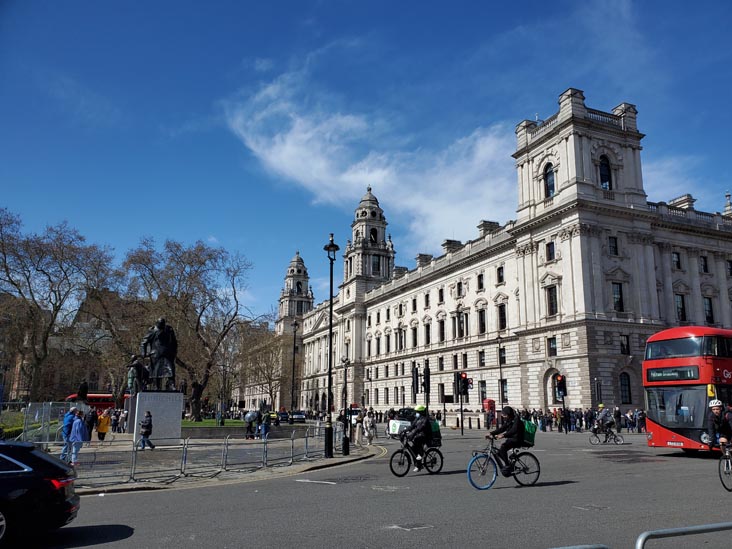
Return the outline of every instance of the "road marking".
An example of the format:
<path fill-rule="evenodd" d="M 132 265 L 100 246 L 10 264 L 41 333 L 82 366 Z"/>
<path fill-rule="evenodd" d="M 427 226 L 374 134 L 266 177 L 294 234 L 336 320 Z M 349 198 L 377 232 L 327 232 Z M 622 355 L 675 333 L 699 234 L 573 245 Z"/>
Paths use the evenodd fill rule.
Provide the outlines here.
<path fill-rule="evenodd" d="M 401 489 L 402 490 L 407 489 L 408 491 L 409 487 L 389 486 L 371 486 L 372 490 L 378 491 L 389 492 L 394 492 Z"/>
<path fill-rule="evenodd" d="M 386 529 L 398 530 L 409 531 L 434 528 L 433 525 L 416 524 L 418 525 L 409 525 L 403 526 L 395 525 L 387 526 Z"/>
<path fill-rule="evenodd" d="M 336 482 L 326 481 L 320 481 L 305 479 L 296 479 L 296 482 L 312 483 L 321 484 L 334 485 L 338 484 Z"/>

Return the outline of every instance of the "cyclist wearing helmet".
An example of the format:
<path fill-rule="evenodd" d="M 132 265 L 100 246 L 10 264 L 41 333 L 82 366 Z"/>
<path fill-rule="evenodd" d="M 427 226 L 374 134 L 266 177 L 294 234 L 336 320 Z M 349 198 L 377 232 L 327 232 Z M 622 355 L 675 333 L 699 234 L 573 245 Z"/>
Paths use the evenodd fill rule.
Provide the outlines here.
<path fill-rule="evenodd" d="M 609 436 L 612 432 L 611 428 L 615 423 L 612 412 L 610 409 L 604 407 L 603 403 L 598 404 L 599 414 L 597 420 L 600 426 L 602 431 L 605 435 L 605 439 L 604 442 L 607 442 Z"/>
<path fill-rule="evenodd" d="M 512 407 L 506 406 L 501 410 L 502 422 L 502 426 L 488 434 L 486 438 L 506 439 L 497 452 L 500 459 L 501 472 L 504 476 L 508 476 L 512 474 L 512 466 L 509 461 L 508 456 L 508 451 L 514 448 L 518 448 L 524 445 L 524 427 L 523 423 Z"/>
<path fill-rule="evenodd" d="M 415 471 L 421 469 L 422 465 L 421 461 L 424 454 L 424 447 L 431 436 L 431 426 L 425 405 L 419 405 L 415 407 L 416 415 L 409 428 L 405 433 L 407 440 L 411 442 L 413 450 L 416 456 L 417 464 Z"/>
<path fill-rule="evenodd" d="M 720 447 L 732 440 L 732 425 L 724 413 L 722 413 L 723 405 L 719 399 L 714 399 L 709 402 L 710 411 L 707 420 L 707 430 L 710 438 L 708 444 L 710 451 L 717 443 Z M 717 440 L 717 435 L 720 438 Z"/>

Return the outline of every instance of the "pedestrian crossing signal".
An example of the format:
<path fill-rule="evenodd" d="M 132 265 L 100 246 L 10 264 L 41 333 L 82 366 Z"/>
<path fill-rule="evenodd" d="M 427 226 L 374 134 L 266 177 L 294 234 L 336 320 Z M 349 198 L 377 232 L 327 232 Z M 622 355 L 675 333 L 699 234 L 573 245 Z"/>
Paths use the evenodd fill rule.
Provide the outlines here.
<path fill-rule="evenodd" d="M 555 377 L 556 383 L 556 391 L 559 398 L 563 398 L 567 395 L 566 380 L 566 376 L 559 374 Z"/>

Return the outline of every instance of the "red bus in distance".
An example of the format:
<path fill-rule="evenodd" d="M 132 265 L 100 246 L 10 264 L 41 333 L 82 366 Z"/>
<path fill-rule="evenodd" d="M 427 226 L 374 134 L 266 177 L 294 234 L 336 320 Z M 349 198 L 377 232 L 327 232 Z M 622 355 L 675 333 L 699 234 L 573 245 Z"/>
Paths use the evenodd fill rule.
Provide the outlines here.
<path fill-rule="evenodd" d="M 700 326 L 686 326 L 664 330 L 653 335 L 647 339 L 642 371 L 647 415 L 647 444 L 652 447 L 675 448 L 687 450 L 708 450 L 706 427 L 709 400 L 718 399 L 725 404 L 732 402 L 732 330 Z"/>
<path fill-rule="evenodd" d="M 98 410 L 103 410 L 111 408 L 116 408 L 116 404 L 113 395 L 110 393 L 89 393 L 87 396 L 86 402 L 89 406 L 93 406 Z M 77 394 L 75 393 L 65 397 L 65 402 L 77 402 Z M 130 397 L 129 393 L 124 393 L 124 399 L 126 400 Z"/>

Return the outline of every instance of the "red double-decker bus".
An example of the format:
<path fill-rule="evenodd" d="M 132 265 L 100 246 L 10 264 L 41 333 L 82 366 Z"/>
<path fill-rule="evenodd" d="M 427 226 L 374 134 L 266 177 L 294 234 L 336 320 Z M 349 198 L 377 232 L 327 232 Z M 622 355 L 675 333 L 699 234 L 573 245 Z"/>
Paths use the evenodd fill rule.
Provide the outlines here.
<path fill-rule="evenodd" d="M 688 450 L 707 450 L 706 422 L 708 413 L 708 401 L 716 398 L 726 404 L 732 401 L 732 330 L 720 329 L 701 326 L 687 326 L 664 330 L 653 335 L 647 340 L 644 360 L 642 368 L 647 414 L 648 445 L 652 447 L 678 448 Z"/>
<path fill-rule="evenodd" d="M 102 410 L 110 408 L 115 408 L 116 404 L 112 394 L 110 393 L 88 393 L 86 400 L 87 404 L 94 407 L 98 410 Z M 77 394 L 75 393 L 65 397 L 65 402 L 77 402 Z M 124 398 L 126 400 L 130 397 L 129 393 L 125 393 Z"/>

